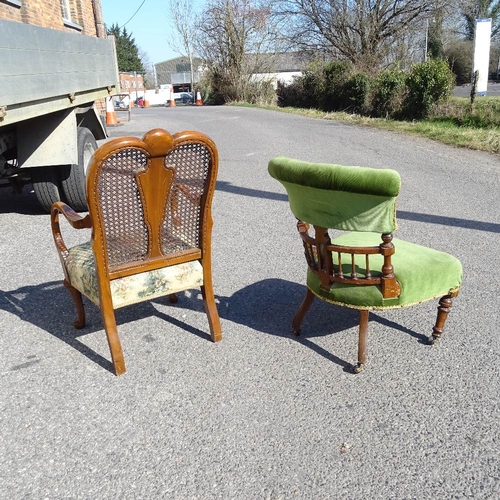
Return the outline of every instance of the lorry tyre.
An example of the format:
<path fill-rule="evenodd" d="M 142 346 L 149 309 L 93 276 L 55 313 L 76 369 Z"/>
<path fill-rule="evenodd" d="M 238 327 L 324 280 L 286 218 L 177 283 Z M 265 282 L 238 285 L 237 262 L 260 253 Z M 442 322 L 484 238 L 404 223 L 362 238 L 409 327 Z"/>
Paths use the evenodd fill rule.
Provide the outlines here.
<path fill-rule="evenodd" d="M 61 198 L 58 185 L 59 173 L 59 167 L 51 167 L 45 167 L 35 168 L 31 170 L 31 177 L 34 191 L 39 203 L 44 211 L 50 212 L 51 206 L 54 202 L 61 201 Z"/>
<path fill-rule="evenodd" d="M 97 143 L 93 135 L 90 130 L 84 127 L 78 127 L 77 132 L 78 156 L 78 164 L 73 165 L 61 168 L 61 186 L 64 197 L 68 204 L 76 211 L 88 211 L 86 196 L 86 174 L 90 160 L 94 152 L 97 148 Z"/>

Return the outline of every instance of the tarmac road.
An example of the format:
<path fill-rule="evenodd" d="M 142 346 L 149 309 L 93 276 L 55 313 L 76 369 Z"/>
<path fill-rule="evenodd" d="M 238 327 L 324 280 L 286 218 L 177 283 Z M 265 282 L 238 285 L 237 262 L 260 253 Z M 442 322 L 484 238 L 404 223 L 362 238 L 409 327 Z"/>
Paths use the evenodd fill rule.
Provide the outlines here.
<path fill-rule="evenodd" d="M 486 96 L 491 97 L 500 96 L 500 82 L 489 81 L 487 87 Z M 467 85 L 458 86 L 453 89 L 453 95 L 457 97 L 470 97 L 471 85 L 467 83 Z M 476 97 L 481 98 L 481 95 Z"/>
<path fill-rule="evenodd" d="M 263 110 L 234 107 L 185 107 L 132 109 L 132 121 L 111 131 L 111 135 L 141 135 L 150 128 L 163 127 L 172 132 L 191 128 L 210 134 L 220 149 L 220 170 L 214 202 L 213 273 L 224 337 L 218 345 L 209 342 L 207 322 L 197 293 L 184 295 L 174 307 L 162 300 L 118 310 L 117 319 L 128 372 L 119 378 L 110 373 L 109 353 L 99 313 L 87 302 L 88 325 L 80 332 L 73 330 L 74 307 L 61 282 L 62 274 L 50 234 L 49 215 L 41 214 L 28 186 L 21 196 L 1 192 L 0 347 L 2 360 L 0 394 L 0 499 L 7 499 L 327 499 L 492 499 L 500 497 L 499 388 L 499 329 L 500 157 L 388 132 Z M 354 377 L 346 368 L 356 360 L 358 313 L 316 301 L 305 319 L 300 340 L 292 339 L 289 324 L 305 292 L 303 252 L 283 188 L 267 174 L 267 161 L 279 154 L 311 161 L 395 168 L 404 181 L 398 203 L 399 237 L 455 254 L 464 264 L 464 286 L 454 304 L 441 342 L 432 348 L 421 343 L 432 331 L 437 303 L 426 303 L 409 309 L 371 313 L 369 328 L 369 360 L 365 371 Z"/>

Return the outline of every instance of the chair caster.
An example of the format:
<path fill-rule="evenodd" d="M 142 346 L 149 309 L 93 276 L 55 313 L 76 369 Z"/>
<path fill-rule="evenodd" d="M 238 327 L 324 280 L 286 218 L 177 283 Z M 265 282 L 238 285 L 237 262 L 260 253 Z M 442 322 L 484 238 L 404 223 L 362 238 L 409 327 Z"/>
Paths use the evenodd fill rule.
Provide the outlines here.
<path fill-rule="evenodd" d="M 428 339 L 428 345 L 435 345 L 440 339 L 440 337 L 438 336 L 434 336 L 434 335 Z"/>
<path fill-rule="evenodd" d="M 366 366 L 362 363 L 359 363 L 355 366 L 353 366 L 353 373 L 356 374 L 357 374 L 363 371 L 365 367 Z"/>

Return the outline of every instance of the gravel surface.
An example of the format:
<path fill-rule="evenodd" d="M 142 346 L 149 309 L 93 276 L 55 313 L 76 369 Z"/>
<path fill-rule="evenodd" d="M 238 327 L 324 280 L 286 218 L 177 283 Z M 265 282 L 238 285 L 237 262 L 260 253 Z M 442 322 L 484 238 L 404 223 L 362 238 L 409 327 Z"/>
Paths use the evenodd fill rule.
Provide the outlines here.
<path fill-rule="evenodd" d="M 133 109 L 131 122 L 110 130 L 110 136 L 139 135 L 158 126 L 173 132 L 192 128 L 209 134 L 219 147 L 220 169 L 213 207 L 213 275 L 224 338 L 219 344 L 211 343 L 199 293 L 182 294 L 176 306 L 163 299 L 118 310 L 117 320 L 128 372 L 119 378 L 111 373 L 110 357 L 99 311 L 87 301 L 88 325 L 79 332 L 71 327 L 75 315 L 72 301 L 62 285 L 62 273 L 50 233 L 49 216 L 41 213 L 29 185 L 20 196 L 3 189 L 0 200 L 1 254 L 0 293 L 1 369 L 0 404 L 0 499 L 7 499 L 337 499 L 495 499 L 500 497 L 499 388 L 498 281 L 485 272 L 500 270 L 500 157 L 446 146 L 429 141 L 356 126 L 249 108 L 180 107 Z M 370 314 L 367 370 L 355 376 L 347 368 L 356 361 L 358 312 L 315 301 L 304 321 L 300 340 L 291 337 L 290 322 L 305 293 L 305 261 L 283 188 L 267 174 L 267 161 L 279 154 L 310 161 L 395 168 L 404 182 L 398 202 L 399 237 L 455 254 L 464 264 L 464 286 L 454 303 L 441 343 L 432 347 L 422 344 L 434 324 L 437 302 L 431 302 L 407 309 Z M 89 236 L 68 234 L 69 241 L 81 241 Z"/>

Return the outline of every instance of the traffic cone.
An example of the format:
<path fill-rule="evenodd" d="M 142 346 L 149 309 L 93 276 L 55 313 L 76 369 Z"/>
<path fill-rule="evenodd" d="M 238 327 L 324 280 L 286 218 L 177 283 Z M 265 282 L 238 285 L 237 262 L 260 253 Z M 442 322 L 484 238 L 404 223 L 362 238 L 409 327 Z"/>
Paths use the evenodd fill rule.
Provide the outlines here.
<path fill-rule="evenodd" d="M 171 107 L 175 107 L 176 105 L 173 93 L 173 91 L 171 91 L 170 96 L 170 102 L 169 106 Z"/>
<path fill-rule="evenodd" d="M 106 126 L 115 126 L 122 125 L 122 124 L 118 122 L 114 108 L 113 101 L 113 97 L 108 97 L 106 103 Z"/>
<path fill-rule="evenodd" d="M 201 95 L 199 88 L 197 88 L 196 91 L 196 103 L 194 103 L 198 106 L 202 106 L 203 105 Z"/>

